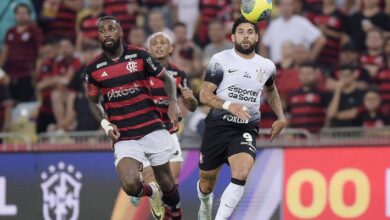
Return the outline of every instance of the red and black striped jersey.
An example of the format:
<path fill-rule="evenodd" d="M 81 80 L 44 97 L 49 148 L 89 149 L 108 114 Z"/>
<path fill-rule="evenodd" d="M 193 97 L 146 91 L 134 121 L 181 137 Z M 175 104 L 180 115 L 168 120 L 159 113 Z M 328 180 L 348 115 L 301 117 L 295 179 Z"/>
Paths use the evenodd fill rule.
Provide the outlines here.
<path fill-rule="evenodd" d="M 168 97 L 165 91 L 164 86 L 164 82 L 160 79 L 155 77 L 151 77 L 149 81 L 150 83 L 151 95 L 155 103 L 160 114 L 160 116 L 164 123 L 167 129 L 170 133 L 174 133 L 178 131 L 178 126 L 173 124 L 170 119 L 168 115 Z M 173 77 L 176 81 L 177 87 L 180 83 L 181 86 L 191 88 L 187 75 L 184 71 L 179 70 L 175 65 L 171 64 L 167 67 L 167 73 Z M 177 89 L 177 94 L 180 95 L 180 89 Z"/>
<path fill-rule="evenodd" d="M 120 140 L 138 139 L 156 130 L 165 128 L 150 94 L 150 89 L 149 79 L 151 76 L 159 78 L 165 69 L 157 62 L 143 49 L 130 45 L 124 47 L 124 51 L 118 61 L 114 61 L 103 54 L 87 65 L 84 72 L 88 87 L 88 96 L 95 96 L 101 95 L 104 101 L 103 106 L 109 121 L 117 126 L 120 132 Z"/>
<path fill-rule="evenodd" d="M 45 30 L 45 31 L 48 36 L 59 37 L 66 37 L 71 39 L 74 41 L 76 38 L 76 22 L 77 14 L 78 12 L 70 8 L 62 1 L 61 2 L 57 7 L 58 7 L 57 11 L 54 16 L 50 19 L 46 19 Z M 77 1 L 79 0 L 75 0 L 73 1 Z"/>
<path fill-rule="evenodd" d="M 42 61 L 41 65 L 39 66 L 38 73 L 38 82 L 51 78 L 55 76 L 56 76 L 54 69 L 54 65 L 55 63 L 54 59 L 49 58 Z M 53 112 L 52 110 L 51 95 L 53 88 L 46 88 L 41 90 L 40 91 L 40 99 L 41 106 L 40 104 L 39 112 L 51 113 Z"/>
<path fill-rule="evenodd" d="M 375 77 L 375 81 L 376 85 L 378 85 L 382 101 L 382 108 L 383 112 L 387 115 L 390 115 L 390 68 L 386 68 L 378 72 L 378 73 Z"/>
<path fill-rule="evenodd" d="M 302 88 L 292 92 L 292 93 L 288 101 L 288 111 L 291 116 L 290 123 L 291 127 L 298 128 L 304 128 L 308 130 L 313 133 L 317 132 L 321 129 L 324 124 L 326 107 L 328 100 L 326 96 L 320 91 L 316 89 L 312 89 L 305 92 Z"/>

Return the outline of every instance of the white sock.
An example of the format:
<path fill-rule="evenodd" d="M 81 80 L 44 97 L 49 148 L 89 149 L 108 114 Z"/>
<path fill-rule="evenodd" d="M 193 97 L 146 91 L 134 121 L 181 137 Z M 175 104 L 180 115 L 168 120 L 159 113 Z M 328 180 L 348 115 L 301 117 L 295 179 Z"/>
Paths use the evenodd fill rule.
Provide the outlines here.
<path fill-rule="evenodd" d="M 240 201 L 244 191 L 244 185 L 239 185 L 231 182 L 227 187 L 223 193 L 221 199 L 221 200 L 215 220 L 226 220 L 230 217 L 238 203 Z"/>
<path fill-rule="evenodd" d="M 197 188 L 198 196 L 201 202 L 201 206 L 207 205 L 206 204 L 210 198 L 210 195 L 213 193 L 206 194 L 202 193 L 200 189 L 199 180 L 197 183 Z"/>

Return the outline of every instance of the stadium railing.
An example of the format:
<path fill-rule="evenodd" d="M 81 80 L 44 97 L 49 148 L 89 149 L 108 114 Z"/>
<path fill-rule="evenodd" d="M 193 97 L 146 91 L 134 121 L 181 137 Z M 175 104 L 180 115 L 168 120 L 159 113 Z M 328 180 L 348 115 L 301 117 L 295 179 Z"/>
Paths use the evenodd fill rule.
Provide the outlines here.
<path fill-rule="evenodd" d="M 260 129 L 257 139 L 257 147 L 261 148 L 274 147 L 310 147 L 333 146 L 351 146 L 388 145 L 390 142 L 390 127 L 365 129 L 360 127 L 352 127 L 348 128 L 324 128 L 317 134 L 313 134 L 304 129 L 287 128 L 275 139 L 270 143 L 269 129 Z M 102 131 L 86 131 L 84 132 L 66 132 L 64 133 L 52 132 L 40 134 L 35 142 L 32 141 L 27 137 L 19 133 L 0 133 L 0 152 L 35 151 L 73 151 L 78 150 L 82 151 L 105 150 L 112 150 L 112 143 Z M 199 147 L 201 139 L 199 145 L 190 147 L 192 149 Z"/>

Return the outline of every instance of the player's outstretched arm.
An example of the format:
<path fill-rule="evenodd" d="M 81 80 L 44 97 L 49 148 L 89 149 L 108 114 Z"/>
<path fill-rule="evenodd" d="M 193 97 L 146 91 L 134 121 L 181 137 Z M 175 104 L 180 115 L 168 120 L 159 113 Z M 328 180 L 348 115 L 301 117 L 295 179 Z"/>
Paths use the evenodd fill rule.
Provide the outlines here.
<path fill-rule="evenodd" d="M 183 98 L 184 98 L 184 102 L 186 106 L 186 107 L 189 111 L 194 112 L 196 110 L 198 103 L 194 95 L 193 96 L 193 91 L 188 87 L 187 86 L 183 86 L 180 84 L 179 83 L 178 88 L 179 88 Z"/>
<path fill-rule="evenodd" d="M 214 92 L 218 86 L 213 83 L 205 81 L 202 84 L 200 92 L 200 102 L 211 107 L 211 108 L 218 109 L 224 109 L 228 111 L 239 118 L 243 120 L 248 120 L 250 119 L 250 115 L 248 111 L 247 112 L 247 108 L 242 105 L 237 103 L 233 103 L 229 101 L 224 101 L 214 94 Z"/>
<path fill-rule="evenodd" d="M 267 100 L 270 106 L 276 115 L 278 120 L 274 122 L 271 128 L 270 132 L 271 136 L 270 140 L 272 143 L 272 141 L 282 130 L 287 125 L 287 121 L 285 116 L 283 110 L 279 94 L 277 89 L 274 83 L 274 76 L 271 77 L 266 83 L 265 85 L 267 89 Z"/>
<path fill-rule="evenodd" d="M 181 112 L 177 102 L 176 83 L 175 79 L 169 75 L 166 71 L 164 71 L 161 78 L 164 82 L 164 89 L 168 97 L 168 115 L 169 117 L 173 123 L 178 123 L 178 122 L 181 117 Z"/>

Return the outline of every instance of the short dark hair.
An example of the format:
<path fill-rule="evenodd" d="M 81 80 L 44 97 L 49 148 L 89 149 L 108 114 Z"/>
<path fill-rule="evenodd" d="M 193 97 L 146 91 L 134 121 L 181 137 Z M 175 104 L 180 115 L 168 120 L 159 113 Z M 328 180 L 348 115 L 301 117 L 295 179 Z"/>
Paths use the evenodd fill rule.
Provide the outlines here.
<path fill-rule="evenodd" d="M 31 10 L 29 6 L 30 5 L 28 5 L 25 3 L 21 3 L 17 5 L 14 9 L 14 13 L 17 13 L 17 10 L 22 7 L 26 8 L 29 14 L 31 15 Z"/>
<path fill-rule="evenodd" d="M 116 17 L 112 16 L 104 16 L 100 18 L 99 17 L 98 26 L 102 21 L 109 20 L 113 20 L 116 21 L 120 26 L 120 22 Z"/>
<path fill-rule="evenodd" d="M 172 29 L 176 29 L 174 28 L 179 27 L 187 28 L 187 25 L 185 23 L 181 22 L 176 22 L 175 24 L 174 22 Z"/>
<path fill-rule="evenodd" d="M 236 30 L 239 25 L 243 23 L 247 23 L 252 24 L 256 33 L 258 33 L 259 29 L 258 31 L 258 27 L 257 24 L 250 22 L 247 20 L 242 16 L 241 16 L 237 19 L 236 19 L 233 25 L 232 30 L 232 34 L 235 34 Z"/>

